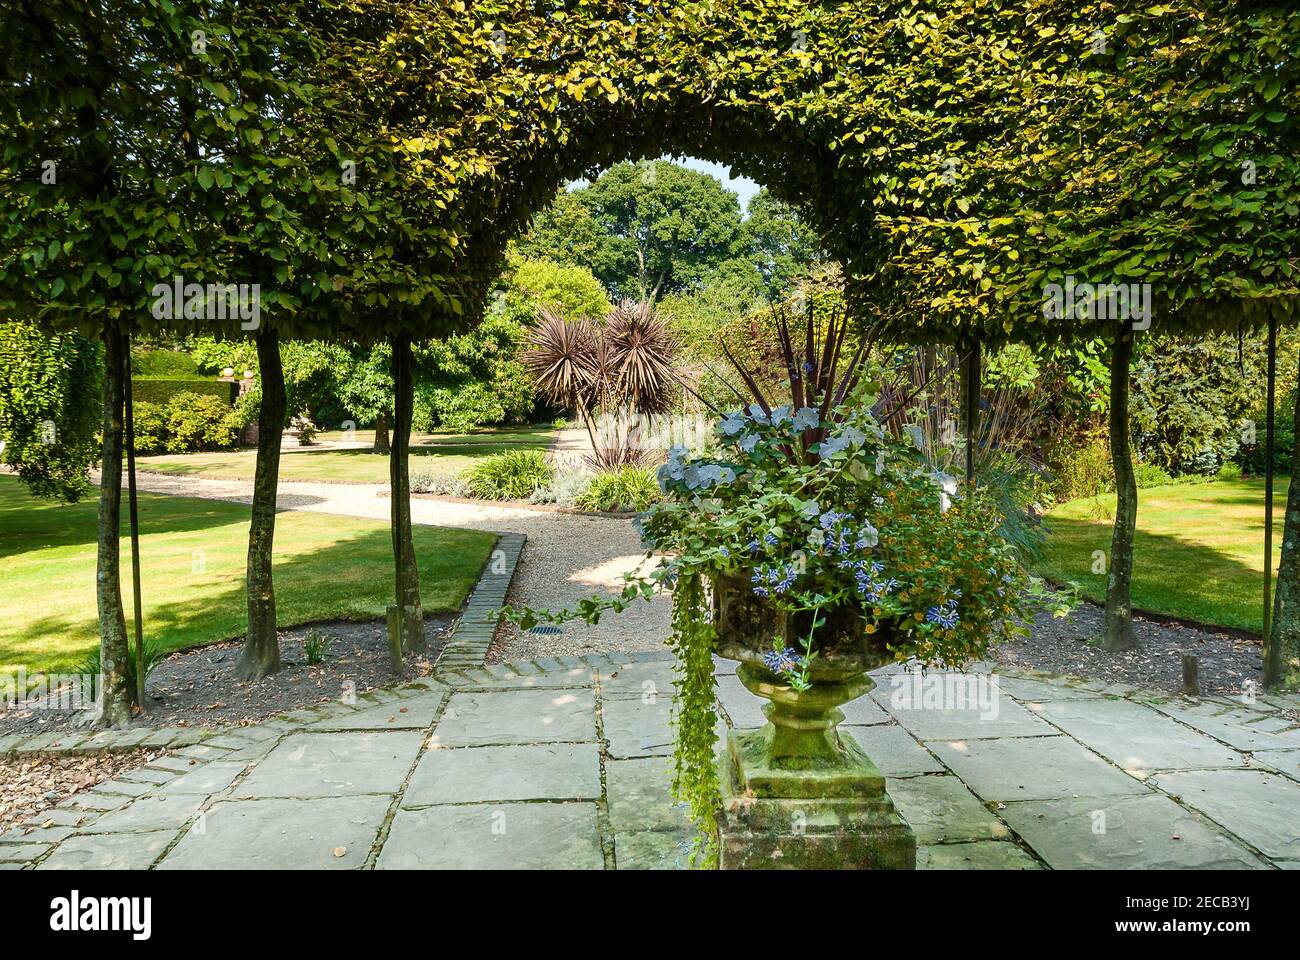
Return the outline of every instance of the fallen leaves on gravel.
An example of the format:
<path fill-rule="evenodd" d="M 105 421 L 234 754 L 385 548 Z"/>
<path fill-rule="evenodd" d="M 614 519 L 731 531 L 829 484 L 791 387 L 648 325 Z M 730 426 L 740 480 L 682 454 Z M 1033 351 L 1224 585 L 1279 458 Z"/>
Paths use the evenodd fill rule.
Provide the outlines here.
<path fill-rule="evenodd" d="M 0 834 L 18 824 L 26 823 L 66 798 L 142 765 L 160 755 L 146 750 L 127 753 L 104 755 L 55 756 L 26 757 L 18 760 L 0 760 Z"/>

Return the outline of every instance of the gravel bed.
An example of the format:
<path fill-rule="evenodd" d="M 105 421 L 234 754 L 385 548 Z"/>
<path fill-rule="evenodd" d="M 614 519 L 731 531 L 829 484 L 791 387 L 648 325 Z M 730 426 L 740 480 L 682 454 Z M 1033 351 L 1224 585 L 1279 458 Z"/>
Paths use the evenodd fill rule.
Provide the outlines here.
<path fill-rule="evenodd" d="M 28 823 L 69 796 L 116 777 L 157 758 L 161 753 L 137 750 L 132 752 L 107 755 L 50 756 L 27 757 L 20 760 L 0 760 L 0 835 L 19 824 Z M 29 824 L 33 828 L 39 828 L 43 823 L 38 820 Z"/>
<path fill-rule="evenodd" d="M 237 642 L 218 643 L 169 656 L 155 667 L 147 682 L 147 710 L 136 718 L 138 725 L 216 727 L 251 724 L 288 711 L 339 698 L 349 692 L 359 695 L 372 689 L 405 682 L 431 673 L 434 660 L 450 633 L 454 618 L 426 618 L 427 652 L 407 655 L 405 673 L 395 677 L 390 668 L 386 627 L 384 623 L 331 622 L 280 631 L 281 670 L 260 681 L 240 681 L 233 676 L 241 644 Z M 85 719 L 85 713 L 43 709 L 38 705 L 0 710 L 0 735 L 74 729 Z M 312 629 L 328 638 L 322 664 L 308 665 L 304 640 Z"/>
<path fill-rule="evenodd" d="M 1182 658 L 1186 653 L 1197 656 L 1201 692 L 1228 695 L 1242 695 L 1248 681 L 1254 681 L 1257 690 L 1262 689 L 1262 660 L 1259 642 L 1226 633 L 1134 618 L 1134 628 L 1140 647 L 1134 651 L 1114 654 L 1099 647 L 1104 625 L 1104 608 L 1086 601 L 1080 603 L 1069 617 L 1060 619 L 1043 612 L 1036 617 L 1030 637 L 1003 644 L 990 652 L 990 660 L 1005 664 L 1173 692 L 1182 690 Z"/>
<path fill-rule="evenodd" d="M 507 599 L 511 605 L 559 609 L 576 605 L 579 600 L 595 595 L 618 596 L 624 587 L 623 573 L 651 565 L 631 520 L 552 513 L 525 526 L 517 523 L 513 526 L 529 536 Z M 630 652 L 662 649 L 671 631 L 671 599 L 661 595 L 648 602 L 638 601 L 621 614 L 606 614 L 596 626 L 577 621 L 562 625 L 557 633 L 520 632 L 512 623 L 503 623 L 488 656 L 489 662 L 600 652 Z"/>

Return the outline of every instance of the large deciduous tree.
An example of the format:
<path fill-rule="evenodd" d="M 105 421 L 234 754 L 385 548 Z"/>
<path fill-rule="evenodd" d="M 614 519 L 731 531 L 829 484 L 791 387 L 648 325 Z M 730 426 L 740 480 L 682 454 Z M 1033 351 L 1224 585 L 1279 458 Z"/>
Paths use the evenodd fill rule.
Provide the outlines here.
<path fill-rule="evenodd" d="M 520 249 L 533 258 L 551 256 L 558 250 L 573 263 L 589 267 L 617 299 L 657 300 L 661 295 L 697 286 L 722 264 L 736 256 L 741 247 L 741 213 L 737 197 L 712 176 L 665 160 L 616 164 L 588 186 L 577 190 L 539 217 L 539 226 Z"/>

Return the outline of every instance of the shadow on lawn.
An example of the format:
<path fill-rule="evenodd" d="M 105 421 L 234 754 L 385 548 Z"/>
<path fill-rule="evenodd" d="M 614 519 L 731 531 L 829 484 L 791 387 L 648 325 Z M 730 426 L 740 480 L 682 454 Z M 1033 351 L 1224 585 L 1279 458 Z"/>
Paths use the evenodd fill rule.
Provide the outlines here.
<path fill-rule="evenodd" d="M 94 546 L 97 541 L 97 521 L 98 501 L 93 497 L 74 504 L 59 504 L 33 499 L 15 478 L 0 478 L 0 529 L 7 533 L 0 541 L 0 557 L 14 556 L 38 548 L 74 546 Z M 138 499 L 141 534 L 145 535 L 162 529 L 169 533 L 191 532 L 248 521 L 249 506 L 237 503 L 141 493 Z M 127 515 L 127 498 L 124 490 L 122 501 L 122 535 L 126 559 Z"/>
<path fill-rule="evenodd" d="M 1133 607 L 1205 623 L 1256 631 L 1262 630 L 1262 572 L 1236 558 L 1190 539 L 1138 530 L 1134 539 Z M 1111 545 L 1111 525 L 1105 521 L 1051 517 L 1043 561 L 1038 566 L 1039 572 L 1054 580 L 1078 582 L 1087 598 L 1104 603 L 1107 574 L 1092 572 L 1098 550 L 1108 559 Z M 1263 549 L 1263 517 L 1259 517 L 1259 554 Z M 1274 571 L 1281 544 L 1279 535 L 1275 539 Z M 1199 529 L 1189 532 L 1194 535 L 1204 532 Z"/>
<path fill-rule="evenodd" d="M 146 643 L 168 652 L 242 637 L 246 626 L 246 596 L 241 555 L 214 557 L 208 571 L 177 581 L 174 570 L 191 568 L 190 542 L 153 544 L 143 543 L 142 591 Z M 278 556 L 274 567 L 279 628 L 332 620 L 369 621 L 383 619 L 392 591 L 392 550 L 389 532 L 381 527 L 289 558 Z M 458 613 L 478 578 L 496 538 L 474 531 L 416 526 L 414 530 L 424 610 L 430 614 Z M 86 569 L 84 588 L 90 616 L 71 616 L 59 610 L 23 624 L 20 640 L 4 642 L 0 663 L 26 663 L 28 671 L 71 669 L 100 642 L 94 612 L 95 579 L 92 558 Z M 123 597 L 128 614 L 128 634 L 132 636 L 129 553 L 123 552 Z M 55 642 L 67 651 L 50 652 Z"/>

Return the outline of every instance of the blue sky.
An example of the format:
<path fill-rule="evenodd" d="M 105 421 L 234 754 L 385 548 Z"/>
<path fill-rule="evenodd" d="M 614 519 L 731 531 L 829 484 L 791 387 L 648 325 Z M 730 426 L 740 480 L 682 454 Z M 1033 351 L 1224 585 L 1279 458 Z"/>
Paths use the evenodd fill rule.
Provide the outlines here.
<path fill-rule="evenodd" d="M 747 178 L 742 176 L 732 177 L 730 168 L 723 165 L 693 158 L 682 158 L 675 161 L 691 169 L 707 173 L 722 181 L 726 187 L 739 195 L 742 212 L 747 208 L 749 200 L 759 190 L 759 185 Z M 674 160 L 669 156 L 662 159 Z"/>

